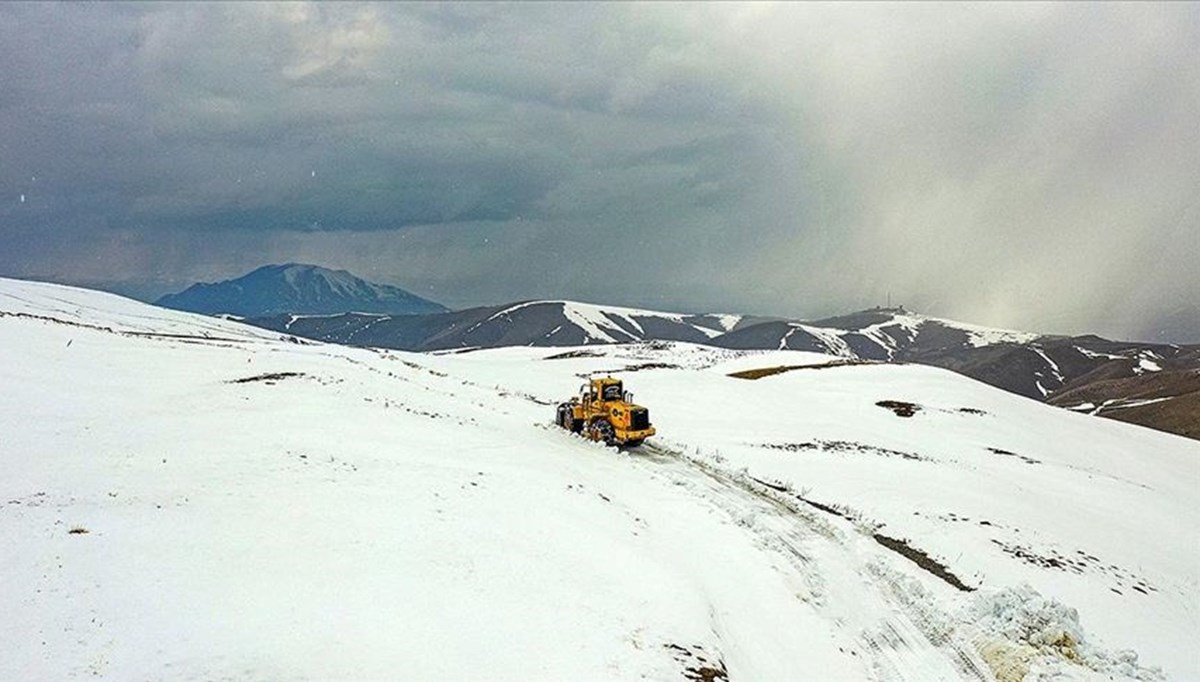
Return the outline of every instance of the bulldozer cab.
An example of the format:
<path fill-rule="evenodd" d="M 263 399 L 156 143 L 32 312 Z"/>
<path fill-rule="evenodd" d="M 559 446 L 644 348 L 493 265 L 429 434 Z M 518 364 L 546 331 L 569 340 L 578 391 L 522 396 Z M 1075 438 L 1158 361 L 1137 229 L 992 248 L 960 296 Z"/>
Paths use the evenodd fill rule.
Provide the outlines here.
<path fill-rule="evenodd" d="M 612 377 L 605 377 L 592 379 L 589 384 L 585 385 L 582 389 L 584 398 L 589 401 L 620 401 L 625 398 L 625 394 L 623 390 L 623 385 L 621 381 Z"/>

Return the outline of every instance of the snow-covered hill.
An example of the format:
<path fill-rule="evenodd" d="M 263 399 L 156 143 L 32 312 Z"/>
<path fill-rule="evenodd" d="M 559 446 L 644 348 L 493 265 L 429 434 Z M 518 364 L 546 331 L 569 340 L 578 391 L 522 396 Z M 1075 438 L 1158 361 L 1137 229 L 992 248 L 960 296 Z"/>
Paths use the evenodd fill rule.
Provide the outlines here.
<path fill-rule="evenodd" d="M 445 307 L 394 286 L 370 283 L 344 270 L 333 270 L 313 265 L 291 263 L 263 266 L 239 278 L 215 283 L 198 283 L 181 292 L 164 296 L 157 301 L 157 305 L 173 309 L 216 315 L 231 315 L 243 317 L 268 316 L 282 313 L 295 314 L 329 314 L 356 311 L 368 313 L 406 315 L 445 312 Z"/>
<path fill-rule="evenodd" d="M 782 320 L 765 322 L 735 330 L 718 340 L 719 345 L 734 348 L 785 349 L 814 351 L 871 360 L 899 360 L 913 355 L 980 348 L 1001 344 L 1024 344 L 1036 341 L 1038 334 L 985 327 L 912 313 L 900 307 L 862 311 L 849 315 L 810 322 L 799 322 Z"/>
<path fill-rule="evenodd" d="M 1191 406 L 1197 398 L 1192 380 L 1200 368 L 1200 348 L 1110 341 L 1096 336 L 1054 336 L 985 327 L 912 313 L 901 308 L 874 309 L 834 318 L 805 322 L 734 315 L 688 315 L 564 301 L 535 301 L 421 316 L 349 314 L 320 316 L 287 314 L 246 320 L 251 324 L 307 338 L 341 344 L 424 351 L 461 348 L 534 347 L 613 344 L 637 341 L 683 341 L 742 350 L 798 350 L 835 355 L 850 360 L 913 362 L 947 368 L 1019 395 L 1078 409 L 1105 404 L 1098 414 L 1194 437 L 1200 427 L 1200 420 Z M 1150 376 L 1161 370 L 1174 377 L 1170 382 Z M 1160 401 L 1145 408 L 1146 396 Z"/>
<path fill-rule="evenodd" d="M 283 314 L 250 321 L 257 325 L 327 341 L 360 345 L 368 337 L 374 346 L 411 350 L 433 350 L 472 347 L 593 345 L 655 340 L 696 342 L 737 349 L 792 349 L 877 360 L 901 359 L 901 355 L 1031 342 L 1039 338 L 1037 334 L 989 328 L 915 314 L 901 309 L 878 309 L 810 323 L 730 314 L 684 314 L 569 301 L 538 300 L 412 318 L 374 315 L 337 314 L 324 316 Z"/>
<path fill-rule="evenodd" d="M 489 348 L 513 346 L 559 347 L 580 345 L 622 343 L 646 340 L 666 340 L 708 343 L 736 326 L 744 318 L 730 315 L 688 315 L 590 304 L 571 301 L 526 301 L 517 303 L 421 316 L 400 316 L 349 314 L 321 316 L 303 315 L 279 315 L 248 320 L 252 324 L 309 338 L 336 343 L 422 351 L 467 348 Z"/>
<path fill-rule="evenodd" d="M 1194 442 L 1025 400 L 943 370 L 913 365 L 846 364 L 831 356 L 793 351 L 742 351 L 664 342 L 559 349 L 517 348 L 431 355 L 292 342 L 289 336 L 65 287 L 0 279 L 0 547 L 1 679 L 395 678 L 434 679 L 840 679 L 849 680 L 1198 678 L 1200 663 L 1191 642 L 1200 628 L 1200 514 L 1193 503 L 1200 446 Z M 623 376 L 661 432 L 640 450 L 623 454 L 550 427 L 553 406 L 590 374 L 611 371 Z"/>
<path fill-rule="evenodd" d="M 433 350 L 472 347 L 592 345 L 656 340 L 697 342 L 729 348 L 801 350 L 874 360 L 898 360 L 911 355 L 980 348 L 1001 344 L 1027 344 L 1040 338 L 1038 334 L 990 328 L 920 315 L 901 309 L 876 309 L 811 323 L 731 314 L 684 314 L 569 301 L 540 300 L 477 308 L 416 318 L 353 314 L 321 315 L 279 315 L 250 320 L 254 324 L 315 339 L 360 345 L 368 337 L 374 346 L 411 350 Z"/>

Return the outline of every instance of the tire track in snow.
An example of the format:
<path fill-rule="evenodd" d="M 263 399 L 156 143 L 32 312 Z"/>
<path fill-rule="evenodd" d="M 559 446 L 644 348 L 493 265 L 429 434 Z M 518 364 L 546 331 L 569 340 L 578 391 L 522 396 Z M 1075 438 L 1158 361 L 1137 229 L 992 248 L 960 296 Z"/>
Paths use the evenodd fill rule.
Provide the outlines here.
<path fill-rule="evenodd" d="M 771 559 L 771 565 L 782 574 L 796 596 L 857 645 L 876 681 L 891 682 L 941 680 L 995 680 L 990 669 L 969 639 L 954 635 L 955 620 L 936 606 L 917 580 L 890 565 L 888 561 L 908 561 L 881 549 L 868 532 L 848 520 L 835 520 L 742 474 L 729 471 L 674 449 L 648 442 L 622 459 L 645 472 L 646 477 L 674 488 L 680 487 L 751 535 L 755 546 Z M 459 385 L 456 391 L 479 392 L 505 398 L 519 397 L 501 389 L 454 377 L 444 378 Z M 727 655 L 739 648 L 737 641 L 724 641 L 721 648 Z M 549 432 L 561 432 L 553 424 L 537 422 L 531 426 Z M 564 433 L 560 435 L 597 448 L 605 447 Z M 714 615 L 714 634 L 722 641 L 720 619 Z"/>
<path fill-rule="evenodd" d="M 954 636 L 953 618 L 941 612 L 925 595 L 916 581 L 890 566 L 867 536 L 847 522 L 838 524 L 742 474 L 731 473 L 679 451 L 648 443 L 628 460 L 655 478 L 662 478 L 685 488 L 729 516 L 733 522 L 754 536 L 756 547 L 783 558 L 786 565 L 776 567 L 787 574 L 798 596 L 841 629 L 846 629 L 868 655 L 877 680 L 885 681 L 968 680 L 994 680 L 994 676 L 971 642 Z"/>

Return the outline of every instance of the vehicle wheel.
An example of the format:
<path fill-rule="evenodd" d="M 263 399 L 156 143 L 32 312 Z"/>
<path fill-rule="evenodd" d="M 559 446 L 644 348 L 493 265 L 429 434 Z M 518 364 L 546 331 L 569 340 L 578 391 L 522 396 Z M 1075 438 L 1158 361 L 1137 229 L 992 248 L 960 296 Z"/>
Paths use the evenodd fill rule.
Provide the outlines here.
<path fill-rule="evenodd" d="M 631 440 L 626 442 L 625 446 L 629 448 L 633 448 L 639 446 L 645 441 L 640 439 L 638 440 Z"/>
<path fill-rule="evenodd" d="M 606 445 L 611 446 L 616 443 L 616 439 L 615 432 L 610 422 L 601 418 L 590 425 L 590 435 L 593 440 L 603 441 Z"/>
<path fill-rule="evenodd" d="M 561 404 L 557 407 L 555 421 L 556 425 L 563 428 L 568 428 L 568 425 L 566 421 L 567 413 L 565 406 Z"/>

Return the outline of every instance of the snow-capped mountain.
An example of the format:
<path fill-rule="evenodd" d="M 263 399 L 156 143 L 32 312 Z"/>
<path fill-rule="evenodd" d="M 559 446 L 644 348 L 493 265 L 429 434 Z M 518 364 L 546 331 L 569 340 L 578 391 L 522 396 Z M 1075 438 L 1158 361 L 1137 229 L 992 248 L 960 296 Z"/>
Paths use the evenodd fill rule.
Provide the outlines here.
<path fill-rule="evenodd" d="M 375 284 L 359 278 L 344 270 L 332 270 L 312 265 L 291 263 L 264 266 L 236 279 L 215 283 L 198 283 L 179 293 L 164 296 L 155 303 L 166 308 L 216 315 L 224 314 L 245 317 L 269 316 L 282 313 L 301 314 L 331 314 L 352 311 L 401 315 L 446 312 L 445 307 L 394 286 Z"/>
<path fill-rule="evenodd" d="M 0 498 L 2 679 L 263 679 L 471 679 L 1187 680 L 1200 678 L 1192 641 L 1200 626 L 1196 441 L 1053 408 L 940 369 L 912 364 L 847 364 L 841 357 L 794 351 L 733 350 L 676 341 L 425 354 L 326 345 L 228 321 L 155 308 L 98 292 L 0 278 Z M 636 451 L 618 452 L 553 428 L 552 407 L 590 374 L 621 375 L 661 434 Z"/>
<path fill-rule="evenodd" d="M 1090 398 L 1094 398 L 1095 413 L 1191 436 L 1200 435 L 1200 410 L 1190 409 L 1199 399 L 1200 346 L 1115 342 L 1093 336 L 1065 337 L 991 328 L 917 314 L 898 308 L 868 310 L 844 316 L 809 322 L 734 315 L 686 315 L 564 301 L 535 301 L 422 316 L 387 316 L 352 314 L 332 316 L 283 315 L 246 320 L 253 324 L 307 338 L 354 345 L 419 351 L 514 346 L 571 346 L 652 341 L 684 341 L 740 350 L 798 350 L 836 355 L 850 361 L 913 362 L 947 368 L 1020 395 L 1086 410 Z M 1181 374 L 1170 386 L 1175 392 L 1141 388 L 1149 375 L 1159 371 Z M 1148 396 L 1157 400 L 1153 406 L 1133 400 Z M 1099 380 L 1107 382 L 1082 393 L 1077 392 Z M 1057 398 L 1061 393 L 1085 398 Z"/>
<path fill-rule="evenodd" d="M 902 308 L 881 308 L 810 322 L 775 320 L 741 328 L 723 337 L 720 342 L 724 347 L 807 350 L 834 354 L 853 359 L 887 361 L 1004 344 L 1024 344 L 1037 340 L 1037 334 L 984 327 L 912 313 Z"/>
<path fill-rule="evenodd" d="M 252 324 L 309 338 L 337 343 L 409 350 L 435 350 L 516 346 L 566 346 L 620 343 L 648 340 L 670 340 L 709 343 L 743 321 L 743 316 L 721 315 L 687 315 L 565 301 L 527 301 L 517 303 L 416 317 L 351 314 L 330 316 L 284 315 L 246 320 Z"/>
<path fill-rule="evenodd" d="M 855 360 L 915 362 L 949 368 L 1011 392 L 1040 400 L 1105 379 L 1127 379 L 1167 371 L 1200 370 L 1200 346 L 1110 341 L 1097 336 L 1057 336 L 991 328 L 912 313 L 902 309 L 878 309 L 812 322 L 771 321 L 743 327 L 713 340 L 713 344 L 736 348 L 770 348 L 804 350 L 829 353 Z"/>

